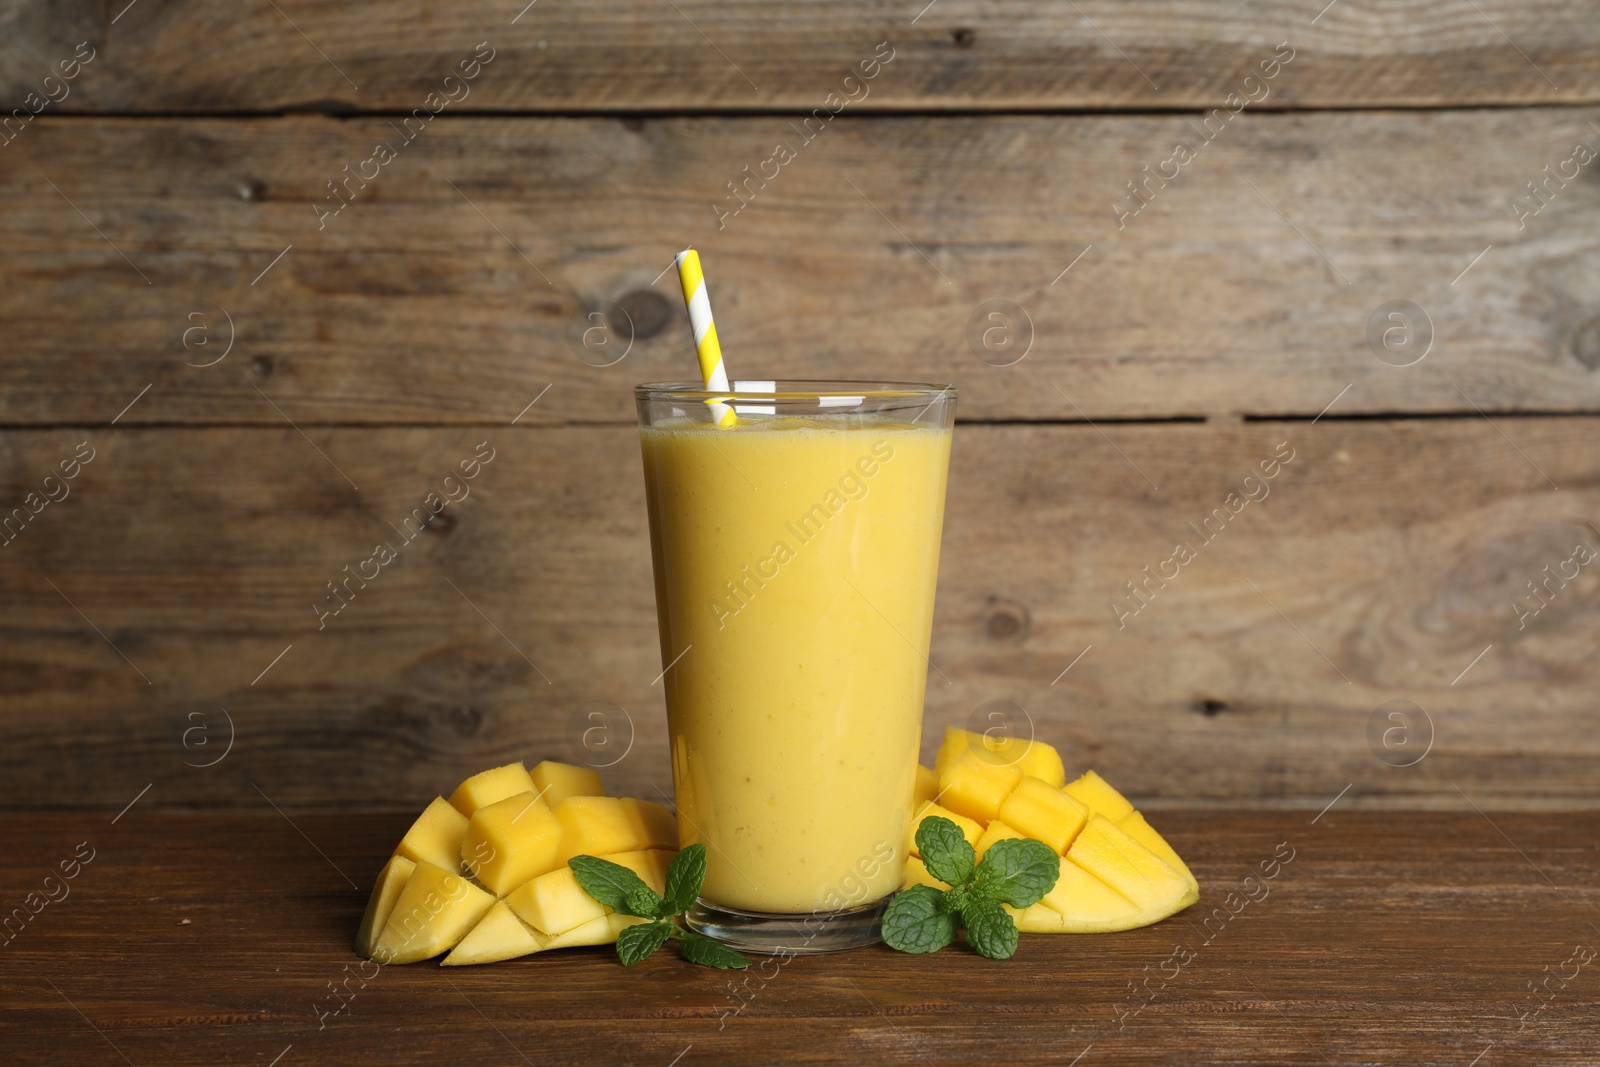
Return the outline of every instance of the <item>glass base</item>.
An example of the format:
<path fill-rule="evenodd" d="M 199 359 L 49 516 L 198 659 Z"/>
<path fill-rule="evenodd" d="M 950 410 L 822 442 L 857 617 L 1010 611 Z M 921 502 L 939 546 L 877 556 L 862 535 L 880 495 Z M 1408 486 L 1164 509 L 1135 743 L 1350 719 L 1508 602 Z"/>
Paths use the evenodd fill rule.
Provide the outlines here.
<path fill-rule="evenodd" d="M 841 912 L 798 914 L 771 914 L 737 911 L 700 900 L 683 916 L 690 929 L 723 942 L 745 953 L 797 955 L 837 952 L 880 943 L 883 916 L 890 900 L 886 899 Z"/>

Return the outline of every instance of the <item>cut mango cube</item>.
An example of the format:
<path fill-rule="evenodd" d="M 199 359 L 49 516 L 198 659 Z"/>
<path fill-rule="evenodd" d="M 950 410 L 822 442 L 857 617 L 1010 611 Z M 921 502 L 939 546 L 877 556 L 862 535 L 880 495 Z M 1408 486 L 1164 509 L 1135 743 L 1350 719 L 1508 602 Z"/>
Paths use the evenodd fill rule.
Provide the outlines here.
<path fill-rule="evenodd" d="M 544 950 L 547 940 L 530 928 L 502 901 L 497 901 L 441 963 L 445 966 L 469 965 L 490 963 L 518 957 Z"/>
<path fill-rule="evenodd" d="M 461 845 L 460 859 L 478 881 L 498 896 L 503 896 L 521 884 L 556 868 L 565 861 L 560 854 L 563 838 L 563 828 L 550 809 L 531 792 L 525 792 L 482 807 L 472 817 Z"/>
<path fill-rule="evenodd" d="M 575 794 L 559 802 L 551 809 L 564 830 L 558 862 L 564 864 L 574 856 L 582 854 L 598 856 L 649 848 L 652 844 L 636 813 L 629 810 L 619 798 Z"/>
<path fill-rule="evenodd" d="M 1030 775 L 1025 775 L 999 808 L 999 820 L 1024 836 L 1041 841 L 1059 854 L 1065 853 L 1089 818 L 1089 809 L 1080 801 L 1044 780 Z"/>
<path fill-rule="evenodd" d="M 968 749 L 974 737 L 981 736 L 955 727 L 948 727 L 935 758 L 934 767 L 936 778 L 941 776 L 955 757 Z"/>
<path fill-rule="evenodd" d="M 1031 740 L 1015 765 L 1024 773 L 1041 779 L 1058 788 L 1065 782 L 1065 773 L 1063 761 L 1057 749 L 1050 745 L 1036 740 Z"/>
<path fill-rule="evenodd" d="M 1067 852 L 1067 858 L 1090 873 L 1142 909 L 1158 909 L 1181 900 L 1191 892 L 1186 878 L 1103 816 L 1095 814 Z"/>
<path fill-rule="evenodd" d="M 1134 812 L 1134 805 L 1092 770 L 1063 787 L 1064 792 L 1078 800 L 1094 812 L 1115 823 Z"/>
<path fill-rule="evenodd" d="M 468 819 L 442 797 L 436 797 L 413 824 L 401 841 L 396 851 L 401 855 L 415 862 L 427 862 L 452 870 L 459 869 L 463 839 L 468 825 Z"/>
<path fill-rule="evenodd" d="M 599 774 L 595 769 L 554 761 L 543 761 L 536 765 L 529 774 L 536 792 L 544 802 L 552 807 L 571 796 L 604 796 L 604 788 Z"/>
<path fill-rule="evenodd" d="M 571 868 L 564 866 L 519 886 L 505 898 L 505 902 L 518 917 L 539 932 L 548 936 L 562 933 L 607 914 L 609 910 L 593 899 L 583 890 Z"/>
<path fill-rule="evenodd" d="M 1009 905 L 1002 905 L 1006 912 L 1011 915 L 1019 931 L 1025 933 L 1051 933 L 1084 932 L 1069 930 L 1066 918 L 1058 912 L 1039 902 L 1025 909 L 1017 909 Z"/>
<path fill-rule="evenodd" d="M 949 810 L 985 823 L 997 817 L 1000 806 L 1021 779 L 1021 772 L 1013 766 L 991 762 L 977 751 L 969 750 L 954 758 L 940 777 L 940 803 Z"/>
<path fill-rule="evenodd" d="M 916 774 L 913 809 L 919 807 L 924 803 L 933 801 L 937 799 L 939 790 L 938 774 L 932 769 L 919 765 Z"/>
<path fill-rule="evenodd" d="M 941 776 L 955 758 L 973 746 L 982 746 L 985 755 L 991 762 L 1015 766 L 1020 772 L 1038 777 L 1058 787 L 1065 782 L 1064 767 L 1058 750 L 1042 741 L 1002 737 L 987 737 L 983 734 L 949 727 L 936 759 L 935 770 Z"/>
<path fill-rule="evenodd" d="M 968 842 L 975 846 L 982 835 L 984 829 L 978 822 L 949 810 L 935 803 L 929 802 L 918 809 L 912 820 L 908 838 L 908 855 L 921 857 L 915 841 L 916 831 L 924 819 L 933 816 L 945 818 L 956 824 L 962 831 Z"/>
<path fill-rule="evenodd" d="M 545 948 L 549 949 L 610 944 L 615 942 L 622 929 L 647 921 L 641 918 L 613 913 L 590 921 L 547 940 Z"/>
<path fill-rule="evenodd" d="M 1082 933 L 1119 931 L 1147 924 L 1155 919 L 1143 916 L 1139 907 L 1073 861 L 1063 857 L 1057 883 L 1039 904 L 1055 911 L 1061 916 L 1061 931 Z M 1157 918 L 1166 917 L 1160 913 L 1151 913 Z"/>
<path fill-rule="evenodd" d="M 608 914 L 609 910 L 591 898 L 582 888 L 570 866 L 564 866 L 527 882 L 506 896 L 506 903 L 520 918 L 542 934 L 557 935 Z M 602 857 L 632 870 L 657 893 L 664 893 L 666 868 L 673 854 L 660 850 L 641 850 Z"/>
<path fill-rule="evenodd" d="M 463 781 L 450 798 L 450 803 L 463 815 L 469 818 L 480 808 L 523 792 L 533 792 L 535 788 L 524 765 L 521 761 L 481 772 Z"/>
<path fill-rule="evenodd" d="M 495 898 L 451 870 L 423 860 L 418 863 L 400 894 L 377 941 L 371 958 L 382 964 L 402 964 L 428 959 L 455 946 L 495 903 Z"/>
<path fill-rule="evenodd" d="M 997 820 L 989 824 L 974 847 L 980 861 L 991 846 L 1001 840 L 1024 837 L 1029 836 L 1019 832 L 1004 822 Z"/>
<path fill-rule="evenodd" d="M 1139 811 L 1135 811 L 1117 821 L 1118 826 L 1125 832 L 1171 866 L 1186 878 L 1192 888 L 1198 890 L 1198 883 L 1191 871 L 1168 842 L 1156 831 L 1151 827 Z"/>
<path fill-rule="evenodd" d="M 677 850 L 679 846 L 678 830 L 676 816 L 663 805 L 639 798 L 618 798 L 624 810 L 633 821 L 643 843 L 642 848 Z"/>
<path fill-rule="evenodd" d="M 909 888 L 916 885 L 927 885 L 940 890 L 949 889 L 948 885 L 931 875 L 920 858 L 913 856 L 907 858 L 904 888 Z"/>
<path fill-rule="evenodd" d="M 356 938 L 355 947 L 358 952 L 370 958 L 374 950 L 377 936 L 383 929 L 407 881 L 415 868 L 415 862 L 404 856 L 396 855 L 391 857 L 380 872 L 374 886 Z"/>

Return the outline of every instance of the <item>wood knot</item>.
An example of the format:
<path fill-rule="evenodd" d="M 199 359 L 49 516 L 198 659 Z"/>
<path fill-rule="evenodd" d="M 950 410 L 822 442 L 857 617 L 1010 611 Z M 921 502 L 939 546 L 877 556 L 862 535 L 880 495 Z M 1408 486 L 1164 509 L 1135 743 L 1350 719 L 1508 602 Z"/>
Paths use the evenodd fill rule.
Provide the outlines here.
<path fill-rule="evenodd" d="M 963 27 L 952 30 L 951 36 L 956 47 L 965 49 L 973 46 L 977 36 L 973 29 Z"/>
<path fill-rule="evenodd" d="M 1190 705 L 1191 710 L 1206 717 L 1214 717 L 1222 712 L 1229 710 L 1229 706 L 1226 701 L 1214 698 L 1207 697 L 1205 698 L 1196 698 Z"/>
<path fill-rule="evenodd" d="M 483 716 L 479 710 L 469 705 L 461 705 L 452 709 L 448 714 L 450 724 L 458 734 L 464 737 L 469 737 L 478 733 L 482 726 Z"/>
<path fill-rule="evenodd" d="M 1005 642 L 1020 643 L 1028 637 L 1031 631 L 1031 618 L 1025 606 L 1017 602 L 996 597 L 989 597 L 989 613 L 984 625 L 985 632 L 991 640 Z"/>
<path fill-rule="evenodd" d="M 247 365 L 252 376 L 264 379 L 272 376 L 275 372 L 275 365 L 274 358 L 269 355 L 257 355 L 250 358 Z"/>
<path fill-rule="evenodd" d="M 630 116 L 622 118 L 621 122 L 625 130 L 636 133 L 642 132 L 644 128 L 644 121 L 641 117 Z"/>
<path fill-rule="evenodd" d="M 627 292 L 616 300 L 616 309 L 625 315 L 625 322 L 632 324 L 632 335 L 635 339 L 646 340 L 662 332 L 671 320 L 674 313 L 674 304 L 658 292 L 648 289 L 640 289 Z"/>
<path fill-rule="evenodd" d="M 238 184 L 237 193 L 242 200 L 249 202 L 258 202 L 266 199 L 266 185 L 257 179 L 245 179 Z"/>
<path fill-rule="evenodd" d="M 436 513 L 428 515 L 421 525 L 422 530 L 441 536 L 451 531 L 457 525 L 457 520 L 449 510 L 448 506 Z"/>

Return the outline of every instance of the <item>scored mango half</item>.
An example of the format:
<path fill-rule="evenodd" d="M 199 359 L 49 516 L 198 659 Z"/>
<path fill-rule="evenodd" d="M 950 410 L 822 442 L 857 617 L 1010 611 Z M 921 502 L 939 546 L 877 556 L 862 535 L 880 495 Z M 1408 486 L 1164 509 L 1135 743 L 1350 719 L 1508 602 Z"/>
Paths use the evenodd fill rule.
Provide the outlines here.
<path fill-rule="evenodd" d="M 664 892 L 667 867 L 679 847 L 676 817 L 662 805 L 644 799 L 605 797 L 599 777 L 592 769 L 545 760 L 530 771 L 520 762 L 486 770 L 463 781 L 448 799 L 436 797 L 408 830 L 376 880 L 356 937 L 356 951 L 380 963 L 411 963 L 445 954 L 444 965 L 489 963 L 558 948 L 613 943 L 622 929 L 644 920 L 614 913 L 585 894 L 567 862 L 575 855 L 596 855 L 631 869 L 657 892 Z"/>
<path fill-rule="evenodd" d="M 1129 801 L 1092 770 L 1067 783 L 1059 754 L 1044 742 L 991 738 L 951 727 L 940 749 L 934 772 L 922 767 L 919 784 L 929 772 L 937 776 L 938 790 L 929 798 L 920 797 L 911 832 L 913 841 L 905 885 L 945 886 L 926 871 L 913 844 L 916 828 L 928 816 L 942 816 L 956 823 L 981 857 L 996 841 L 1025 836 L 1044 842 L 1060 855 L 1060 874 L 1053 890 L 1029 909 L 1008 908 L 1021 932 L 1092 933 L 1128 930 L 1158 922 L 1198 901 L 1198 882 L 1178 854 Z"/>

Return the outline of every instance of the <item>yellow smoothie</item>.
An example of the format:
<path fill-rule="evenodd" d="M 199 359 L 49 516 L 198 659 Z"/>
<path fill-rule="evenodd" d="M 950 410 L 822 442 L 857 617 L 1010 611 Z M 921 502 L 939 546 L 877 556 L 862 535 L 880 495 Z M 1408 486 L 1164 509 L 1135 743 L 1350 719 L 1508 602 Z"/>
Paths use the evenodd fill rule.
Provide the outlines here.
<path fill-rule="evenodd" d="M 661 639 L 677 808 L 682 842 L 708 845 L 708 871 L 700 896 L 726 909 L 783 914 L 837 911 L 879 900 L 901 887 L 916 771 L 951 431 L 879 419 L 748 416 L 728 430 L 686 420 L 641 429 Z"/>

